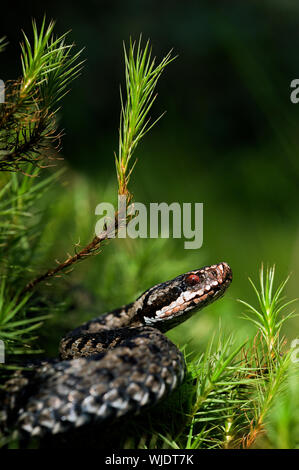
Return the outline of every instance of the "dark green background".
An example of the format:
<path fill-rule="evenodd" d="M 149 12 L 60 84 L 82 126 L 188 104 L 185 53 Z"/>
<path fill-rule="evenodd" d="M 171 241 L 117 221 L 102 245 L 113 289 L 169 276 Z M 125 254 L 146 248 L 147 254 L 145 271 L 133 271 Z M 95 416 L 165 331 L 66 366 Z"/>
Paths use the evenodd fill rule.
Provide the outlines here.
<path fill-rule="evenodd" d="M 247 328 L 239 317 L 243 309 L 234 300 L 239 297 L 252 301 L 253 297 L 247 279 L 248 275 L 256 278 L 261 262 L 277 265 L 277 276 L 280 280 L 292 271 L 287 293 L 291 297 L 298 296 L 299 264 L 298 197 L 299 149 L 299 106 L 290 102 L 290 82 L 299 76 L 299 4 L 296 0 L 201 2 L 155 1 L 86 1 L 82 2 L 54 1 L 34 5 L 28 1 L 10 8 L 1 17 L 1 32 L 7 35 L 10 43 L 1 61 L 7 65 L 0 77 L 7 80 L 20 74 L 19 49 L 22 28 L 29 33 L 31 29 L 31 17 L 41 21 L 44 13 L 57 20 L 57 33 L 72 29 L 70 36 L 80 48 L 85 47 L 84 56 L 87 60 L 82 76 L 73 84 L 71 93 L 65 100 L 60 119 L 65 132 L 63 154 L 70 167 L 69 180 L 81 178 L 77 185 L 98 188 L 99 199 L 89 206 L 77 195 L 77 201 L 90 211 L 92 226 L 88 226 L 91 234 L 96 220 L 94 213 L 95 204 L 101 201 L 103 186 L 115 179 L 113 153 L 117 148 L 117 132 L 120 106 L 119 83 L 123 84 L 124 70 L 122 41 L 142 36 L 151 39 L 154 54 L 160 59 L 172 47 L 179 58 L 170 65 L 158 84 L 159 95 L 152 112 L 153 117 L 167 109 L 167 114 L 143 141 L 136 153 L 138 163 L 131 182 L 131 189 L 138 202 L 204 202 L 204 243 L 201 249 L 186 253 L 182 241 L 170 241 L 156 252 L 152 240 L 131 242 L 135 246 L 142 243 L 154 268 L 148 262 L 133 271 L 134 250 L 120 263 L 122 274 L 131 269 L 130 289 L 125 288 L 126 278 L 113 271 L 108 302 L 95 288 L 96 302 L 104 308 L 117 307 L 119 301 L 128 302 L 134 299 L 128 297 L 148 287 L 152 281 L 159 281 L 178 273 L 172 262 L 180 259 L 185 270 L 224 260 L 231 264 L 234 274 L 234 282 L 225 301 L 216 304 L 204 314 L 205 320 L 196 319 L 199 332 L 203 328 L 208 338 L 221 316 L 229 329 Z M 102 256 L 89 261 L 77 270 L 74 278 L 90 287 L 98 282 L 104 287 L 113 248 L 109 247 Z M 60 238 L 55 240 L 53 253 L 62 255 L 75 240 L 71 213 Z M 290 338 L 298 336 L 298 324 L 295 319 L 289 326 Z M 56 194 L 53 200 L 53 217 L 58 217 L 55 208 L 59 198 Z M 76 237 L 84 223 L 83 218 L 76 222 Z M 113 290 L 121 291 L 123 295 L 113 295 Z M 164 267 L 159 269 L 159 258 Z"/>

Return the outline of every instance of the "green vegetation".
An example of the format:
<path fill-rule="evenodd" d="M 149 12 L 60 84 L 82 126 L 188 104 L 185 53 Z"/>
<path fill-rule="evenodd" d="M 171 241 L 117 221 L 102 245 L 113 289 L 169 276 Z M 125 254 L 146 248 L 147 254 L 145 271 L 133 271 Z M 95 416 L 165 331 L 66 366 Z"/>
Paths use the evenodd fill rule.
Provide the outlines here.
<path fill-rule="evenodd" d="M 128 202 L 132 200 L 132 191 L 127 188 L 136 162 L 132 157 L 141 139 L 160 118 L 149 122 L 149 113 L 155 99 L 154 91 L 162 72 L 172 60 L 170 53 L 156 66 L 148 42 L 142 50 L 141 38 L 137 43 L 130 41 L 129 48 L 125 50 L 126 96 L 122 95 L 118 153 L 115 157 L 118 189 L 113 177 L 100 185 L 85 176 L 61 171 L 58 152 L 60 137 L 57 122 L 61 100 L 82 68 L 81 51 L 74 53 L 74 45 L 66 45 L 66 34 L 55 39 L 52 21 L 47 27 L 45 19 L 40 29 L 33 23 L 33 43 L 25 35 L 22 47 L 22 77 L 10 83 L 7 92 L 7 102 L 0 106 L 0 337 L 5 342 L 8 361 L 0 370 L 3 383 L 11 369 L 19 368 L 17 357 L 32 354 L 56 355 L 59 338 L 68 330 L 100 313 L 129 302 L 149 286 L 206 263 L 210 256 L 204 247 L 201 254 L 178 250 L 179 240 L 135 240 L 129 239 L 108 241 L 107 229 L 90 240 L 95 221 L 94 208 L 99 201 L 115 201 L 117 194 L 125 195 Z M 112 429 L 108 439 L 113 448 L 164 448 L 299 447 L 299 415 L 298 411 L 299 371 L 291 361 L 290 347 L 282 332 L 285 322 L 294 315 L 287 310 L 293 300 L 284 300 L 282 295 L 287 283 L 283 281 L 275 290 L 274 267 L 260 271 L 260 287 L 253 285 L 258 305 L 250 301 L 241 301 L 247 310 L 239 320 L 242 311 L 231 289 L 224 299 L 168 334 L 185 351 L 188 370 L 185 382 L 170 398 L 151 410 Z M 2 445 L 19 445 L 12 436 L 2 436 Z M 108 445 L 105 439 L 95 438 L 88 444 L 97 447 Z M 177 187 L 181 198 L 184 186 L 169 185 L 175 196 Z M 147 171 L 144 158 L 138 165 L 139 171 Z M 222 316 L 218 334 L 211 334 Z M 40 446 L 40 442 L 32 440 L 31 446 Z M 235 278 L 245 274 L 234 271 Z M 215 247 L 216 258 L 222 251 Z M 0 44 L 0 52 L 4 46 L 4 39 Z M 147 164 L 157 165 L 157 159 Z"/>
<path fill-rule="evenodd" d="M 138 423 L 139 427 L 138 432 L 130 436 L 129 426 L 126 431 L 125 447 L 189 449 L 208 448 L 250 448 L 255 447 L 272 448 L 298 448 L 299 443 L 298 432 L 298 410 L 295 409 L 297 401 L 299 371 L 295 369 L 290 357 L 291 352 L 278 332 L 282 320 L 288 316 L 285 310 L 285 306 L 281 307 L 283 283 L 277 290 L 271 302 L 273 309 L 280 309 L 281 317 L 275 324 L 275 330 L 265 338 L 262 331 L 268 327 L 268 317 L 262 317 L 256 307 L 245 303 L 253 313 L 252 321 L 259 322 L 258 331 L 255 336 L 244 343 L 240 343 L 237 334 L 227 334 L 222 326 L 210 341 L 205 351 L 200 354 L 186 357 L 188 368 L 188 375 L 183 385 L 177 390 L 168 403 L 164 403 Z M 264 280 L 262 268 L 260 289 L 255 289 L 259 305 L 262 311 L 268 308 L 268 301 L 271 297 L 274 279 L 274 268 L 268 270 Z M 271 349 L 267 348 L 270 340 Z"/>

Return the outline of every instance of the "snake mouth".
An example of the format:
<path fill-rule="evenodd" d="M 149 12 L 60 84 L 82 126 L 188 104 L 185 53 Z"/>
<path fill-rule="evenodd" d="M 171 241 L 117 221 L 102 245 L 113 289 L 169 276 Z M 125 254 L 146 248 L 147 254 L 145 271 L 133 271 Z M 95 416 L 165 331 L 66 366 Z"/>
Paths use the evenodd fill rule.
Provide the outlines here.
<path fill-rule="evenodd" d="M 164 328 L 163 323 L 167 329 L 166 324 L 173 320 L 175 324 L 182 322 L 190 316 L 196 311 L 211 303 L 223 295 L 226 290 L 229 286 L 232 280 L 232 273 L 231 269 L 227 263 L 224 262 L 192 271 L 180 276 L 169 283 L 165 291 L 165 298 L 167 298 L 167 289 L 171 289 L 175 286 L 177 293 L 175 297 L 172 301 L 160 306 L 151 317 L 144 317 L 146 324 L 155 324 L 155 326 Z"/>

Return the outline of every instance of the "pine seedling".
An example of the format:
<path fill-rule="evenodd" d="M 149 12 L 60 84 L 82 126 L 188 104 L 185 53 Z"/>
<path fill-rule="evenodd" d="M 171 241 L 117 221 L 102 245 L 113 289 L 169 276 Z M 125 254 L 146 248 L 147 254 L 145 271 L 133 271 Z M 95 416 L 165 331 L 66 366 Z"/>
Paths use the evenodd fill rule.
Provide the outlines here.
<path fill-rule="evenodd" d="M 82 63 L 79 59 L 82 51 L 73 54 L 74 44 L 66 44 L 67 33 L 57 38 L 53 34 L 54 23 L 52 20 L 47 27 L 45 17 L 39 31 L 36 24 L 33 20 L 33 40 L 32 45 L 24 32 L 24 41 L 21 47 L 22 76 L 17 80 L 7 83 L 6 100 L 0 108 L 0 171 L 23 171 L 23 167 L 29 163 L 34 167 L 43 167 L 54 159 L 54 150 L 49 156 L 49 151 L 54 145 L 59 145 L 60 135 L 57 131 L 56 120 L 55 116 L 61 100 L 68 90 L 71 82 L 77 77 L 82 68 Z"/>
<path fill-rule="evenodd" d="M 273 448 L 284 449 L 299 449 L 299 372 L 297 363 L 291 363 L 286 374 L 287 376 L 285 380 L 280 394 L 274 398 L 273 405 L 268 415 L 266 426 L 266 433 L 265 437 L 261 442 L 261 446 L 265 446 Z"/>
<path fill-rule="evenodd" d="M 84 62 L 79 60 L 83 49 L 73 55 L 74 44 L 66 44 L 67 33 L 55 38 L 52 32 L 56 23 L 52 20 L 46 28 L 44 19 L 39 32 L 35 21 L 33 21 L 33 30 L 34 40 L 32 45 L 24 32 L 24 42 L 21 47 L 22 51 L 22 65 L 23 75 L 20 90 L 20 100 L 31 96 L 33 99 L 38 92 L 42 101 L 42 105 L 55 112 L 57 111 L 57 106 L 68 91 L 70 83 L 80 74 Z"/>
<path fill-rule="evenodd" d="M 260 275 L 259 279 L 260 283 L 260 291 L 256 286 L 250 277 L 249 280 L 257 297 L 259 306 L 257 308 L 242 300 L 238 301 L 247 307 L 252 316 L 244 313 L 244 317 L 253 323 L 262 334 L 268 348 L 270 355 L 279 341 L 279 335 L 281 328 L 285 321 L 294 315 L 293 311 L 282 317 L 281 314 L 286 308 L 298 299 L 294 299 L 286 302 L 284 302 L 283 291 L 290 277 L 287 277 L 275 290 L 274 288 L 275 266 L 267 268 L 265 276 L 263 266 L 262 264 L 260 271 Z"/>
<path fill-rule="evenodd" d="M 245 314 L 244 318 L 252 322 L 258 329 L 260 337 L 253 345 L 248 352 L 246 362 L 252 372 L 252 377 L 256 379 L 253 397 L 252 407 L 247 416 L 249 425 L 249 431 L 243 437 L 243 447 L 250 447 L 255 444 L 257 438 L 263 434 L 268 415 L 271 409 L 273 402 L 281 392 L 286 375 L 290 362 L 290 351 L 286 352 L 284 350 L 285 341 L 280 336 L 281 328 L 286 320 L 294 316 L 294 312 L 288 312 L 283 316 L 284 310 L 297 299 L 286 301 L 282 295 L 287 282 L 289 278 L 284 281 L 275 289 L 274 285 L 275 267 L 268 268 L 264 276 L 264 270 L 262 265 L 260 272 L 260 288 L 258 289 L 250 278 L 249 279 L 259 302 L 257 308 L 242 300 L 239 301 L 248 308 L 251 315 Z"/>
<path fill-rule="evenodd" d="M 55 115 L 61 100 L 69 88 L 71 81 L 77 77 L 83 64 L 79 60 L 81 52 L 73 53 L 73 45 L 66 45 L 66 34 L 55 39 L 53 32 L 54 22 L 50 22 L 47 27 L 45 18 L 39 31 L 33 20 L 33 39 L 32 44 L 24 32 L 24 42 L 21 46 L 22 75 L 19 79 L 8 83 L 4 102 L 0 107 L 0 169 L 1 173 L 0 200 L 0 338 L 5 344 L 5 351 L 8 356 L 19 354 L 30 354 L 40 352 L 33 344 L 37 337 L 35 333 L 48 316 L 47 306 L 37 294 L 33 297 L 30 292 L 22 293 L 25 279 L 32 270 L 36 251 L 41 248 L 39 242 L 42 232 L 42 217 L 38 207 L 38 201 L 62 172 L 58 171 L 48 177 L 40 178 L 41 169 L 46 161 L 52 158 L 47 154 L 52 151 L 52 144 L 58 139 Z M 7 362 L 1 366 L 1 373 L 13 366 Z M 3 38 L 0 42 L 0 52 L 4 49 L 5 43 Z"/>
<path fill-rule="evenodd" d="M 126 105 L 121 94 L 121 113 L 119 135 L 119 155 L 115 158 L 117 174 L 119 186 L 118 193 L 126 197 L 126 205 L 131 199 L 128 187 L 128 182 L 134 167 L 130 162 L 134 151 L 142 138 L 153 126 L 160 118 L 150 125 L 148 114 L 156 97 L 154 91 L 161 74 L 165 68 L 174 58 L 171 58 L 171 52 L 168 53 L 159 65 L 155 65 L 155 59 L 152 59 L 149 41 L 147 43 L 144 50 L 141 49 L 141 37 L 138 43 L 136 54 L 135 55 L 136 43 L 130 40 L 129 53 L 124 47 L 126 78 Z M 24 289 L 23 294 L 35 288 L 38 284 L 44 281 L 70 271 L 76 263 L 86 259 L 91 256 L 99 253 L 102 247 L 103 243 L 111 237 L 111 233 L 116 234 L 120 225 L 126 224 L 127 221 L 126 216 L 124 219 L 116 213 L 114 220 L 92 239 L 90 243 L 83 247 L 78 246 L 75 255 L 69 254 L 67 258 L 56 267 L 48 270 L 27 284 Z"/>
<path fill-rule="evenodd" d="M 132 162 L 133 154 L 138 144 L 143 137 L 159 120 L 163 114 L 158 117 L 154 122 L 150 123 L 149 112 L 155 100 L 157 95 L 154 94 L 157 83 L 166 66 L 176 58 L 171 56 L 171 50 L 157 66 L 152 54 L 149 41 L 148 40 L 143 50 L 141 46 L 141 35 L 138 44 L 130 39 L 128 52 L 124 44 L 126 88 L 126 101 L 125 103 L 121 92 L 121 109 L 119 135 L 119 144 L 118 155 L 115 154 L 115 158 L 116 168 L 119 186 L 119 194 L 128 196 L 128 183 L 136 161 Z"/>
<path fill-rule="evenodd" d="M 33 334 L 42 324 L 45 319 L 50 317 L 48 315 L 30 316 L 30 302 L 29 302 L 31 294 L 27 294 L 20 302 L 19 300 L 18 291 L 14 294 L 10 292 L 10 287 L 6 280 L 2 275 L 0 290 L 0 338 L 5 341 L 5 354 L 13 355 L 28 354 L 36 354 L 43 351 L 31 348 L 31 344 L 36 338 Z M 5 368 L 9 367 L 7 364 Z"/>

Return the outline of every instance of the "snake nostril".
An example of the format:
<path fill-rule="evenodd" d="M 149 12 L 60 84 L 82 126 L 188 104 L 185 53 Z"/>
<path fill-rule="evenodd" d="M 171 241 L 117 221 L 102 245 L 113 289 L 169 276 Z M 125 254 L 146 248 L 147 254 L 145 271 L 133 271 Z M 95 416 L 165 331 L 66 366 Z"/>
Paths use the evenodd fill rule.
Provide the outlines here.
<path fill-rule="evenodd" d="M 230 279 L 231 281 L 232 277 L 232 271 L 230 267 L 226 262 L 223 262 L 218 265 L 219 268 L 222 272 L 224 277 Z"/>

